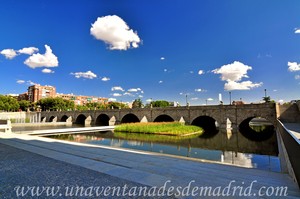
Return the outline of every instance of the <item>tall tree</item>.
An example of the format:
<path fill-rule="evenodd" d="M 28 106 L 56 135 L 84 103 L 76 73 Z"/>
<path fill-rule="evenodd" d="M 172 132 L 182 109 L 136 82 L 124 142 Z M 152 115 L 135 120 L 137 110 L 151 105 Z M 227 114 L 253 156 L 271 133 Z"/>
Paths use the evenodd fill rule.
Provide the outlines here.
<path fill-rule="evenodd" d="M 135 99 L 133 103 L 132 104 L 132 108 L 142 108 L 143 107 L 143 103 L 141 99 L 139 98 L 140 99 Z"/>

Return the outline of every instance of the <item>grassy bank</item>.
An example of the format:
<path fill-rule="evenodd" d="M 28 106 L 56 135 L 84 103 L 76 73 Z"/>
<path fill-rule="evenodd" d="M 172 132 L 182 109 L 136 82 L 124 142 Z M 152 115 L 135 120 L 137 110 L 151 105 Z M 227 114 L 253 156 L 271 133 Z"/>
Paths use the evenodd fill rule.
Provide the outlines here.
<path fill-rule="evenodd" d="M 184 125 L 178 122 L 155 122 L 150 123 L 131 123 L 123 124 L 116 126 L 115 130 L 113 131 L 118 132 L 136 133 L 153 134 L 163 135 L 178 136 L 185 136 L 193 134 L 199 134 L 203 133 L 203 129 L 201 127 L 189 125 Z"/>

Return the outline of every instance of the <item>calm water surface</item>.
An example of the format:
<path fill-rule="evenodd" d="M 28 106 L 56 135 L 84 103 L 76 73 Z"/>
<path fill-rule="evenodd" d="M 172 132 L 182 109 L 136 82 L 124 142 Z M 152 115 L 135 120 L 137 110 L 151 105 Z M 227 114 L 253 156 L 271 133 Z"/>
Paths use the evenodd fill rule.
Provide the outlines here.
<path fill-rule="evenodd" d="M 153 152 L 194 158 L 221 162 L 236 165 L 273 171 L 280 172 L 280 162 L 278 156 L 277 142 L 275 133 L 267 139 L 262 141 L 254 141 L 247 138 L 239 132 L 234 132 L 225 130 L 211 136 L 197 136 L 189 138 L 179 138 L 172 136 L 134 134 L 106 132 L 97 132 L 81 134 L 65 134 L 48 136 L 52 138 L 92 144 L 97 145 L 102 145 Z"/>

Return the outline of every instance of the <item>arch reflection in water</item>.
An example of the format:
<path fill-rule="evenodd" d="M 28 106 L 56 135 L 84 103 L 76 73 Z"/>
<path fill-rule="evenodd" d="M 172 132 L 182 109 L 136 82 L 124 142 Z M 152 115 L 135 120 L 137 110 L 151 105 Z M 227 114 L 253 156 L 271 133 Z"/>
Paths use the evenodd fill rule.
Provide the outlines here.
<path fill-rule="evenodd" d="M 258 141 L 263 141 L 268 139 L 274 134 L 275 130 L 274 125 L 270 122 L 263 118 L 257 117 L 252 117 L 245 119 L 239 126 L 239 131 L 240 131 L 242 135 L 251 140 Z"/>

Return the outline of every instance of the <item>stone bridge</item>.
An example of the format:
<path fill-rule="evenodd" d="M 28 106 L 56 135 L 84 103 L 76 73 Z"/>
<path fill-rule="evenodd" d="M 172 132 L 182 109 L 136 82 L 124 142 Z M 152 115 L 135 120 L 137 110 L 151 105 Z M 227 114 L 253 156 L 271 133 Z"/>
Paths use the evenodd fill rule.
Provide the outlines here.
<path fill-rule="evenodd" d="M 43 122 L 67 122 L 75 124 L 102 126 L 114 125 L 122 123 L 139 122 L 147 122 L 178 121 L 199 126 L 208 125 L 215 125 L 221 128 L 226 128 L 229 124 L 233 128 L 238 128 L 242 123 L 249 122 L 252 118 L 259 117 L 265 118 L 275 126 L 277 117 L 276 114 L 276 105 L 272 103 L 265 103 L 263 104 L 228 105 L 202 106 L 169 107 L 163 108 L 147 108 L 125 109 L 92 110 L 86 111 L 59 111 L 41 112 L 41 118 Z"/>

